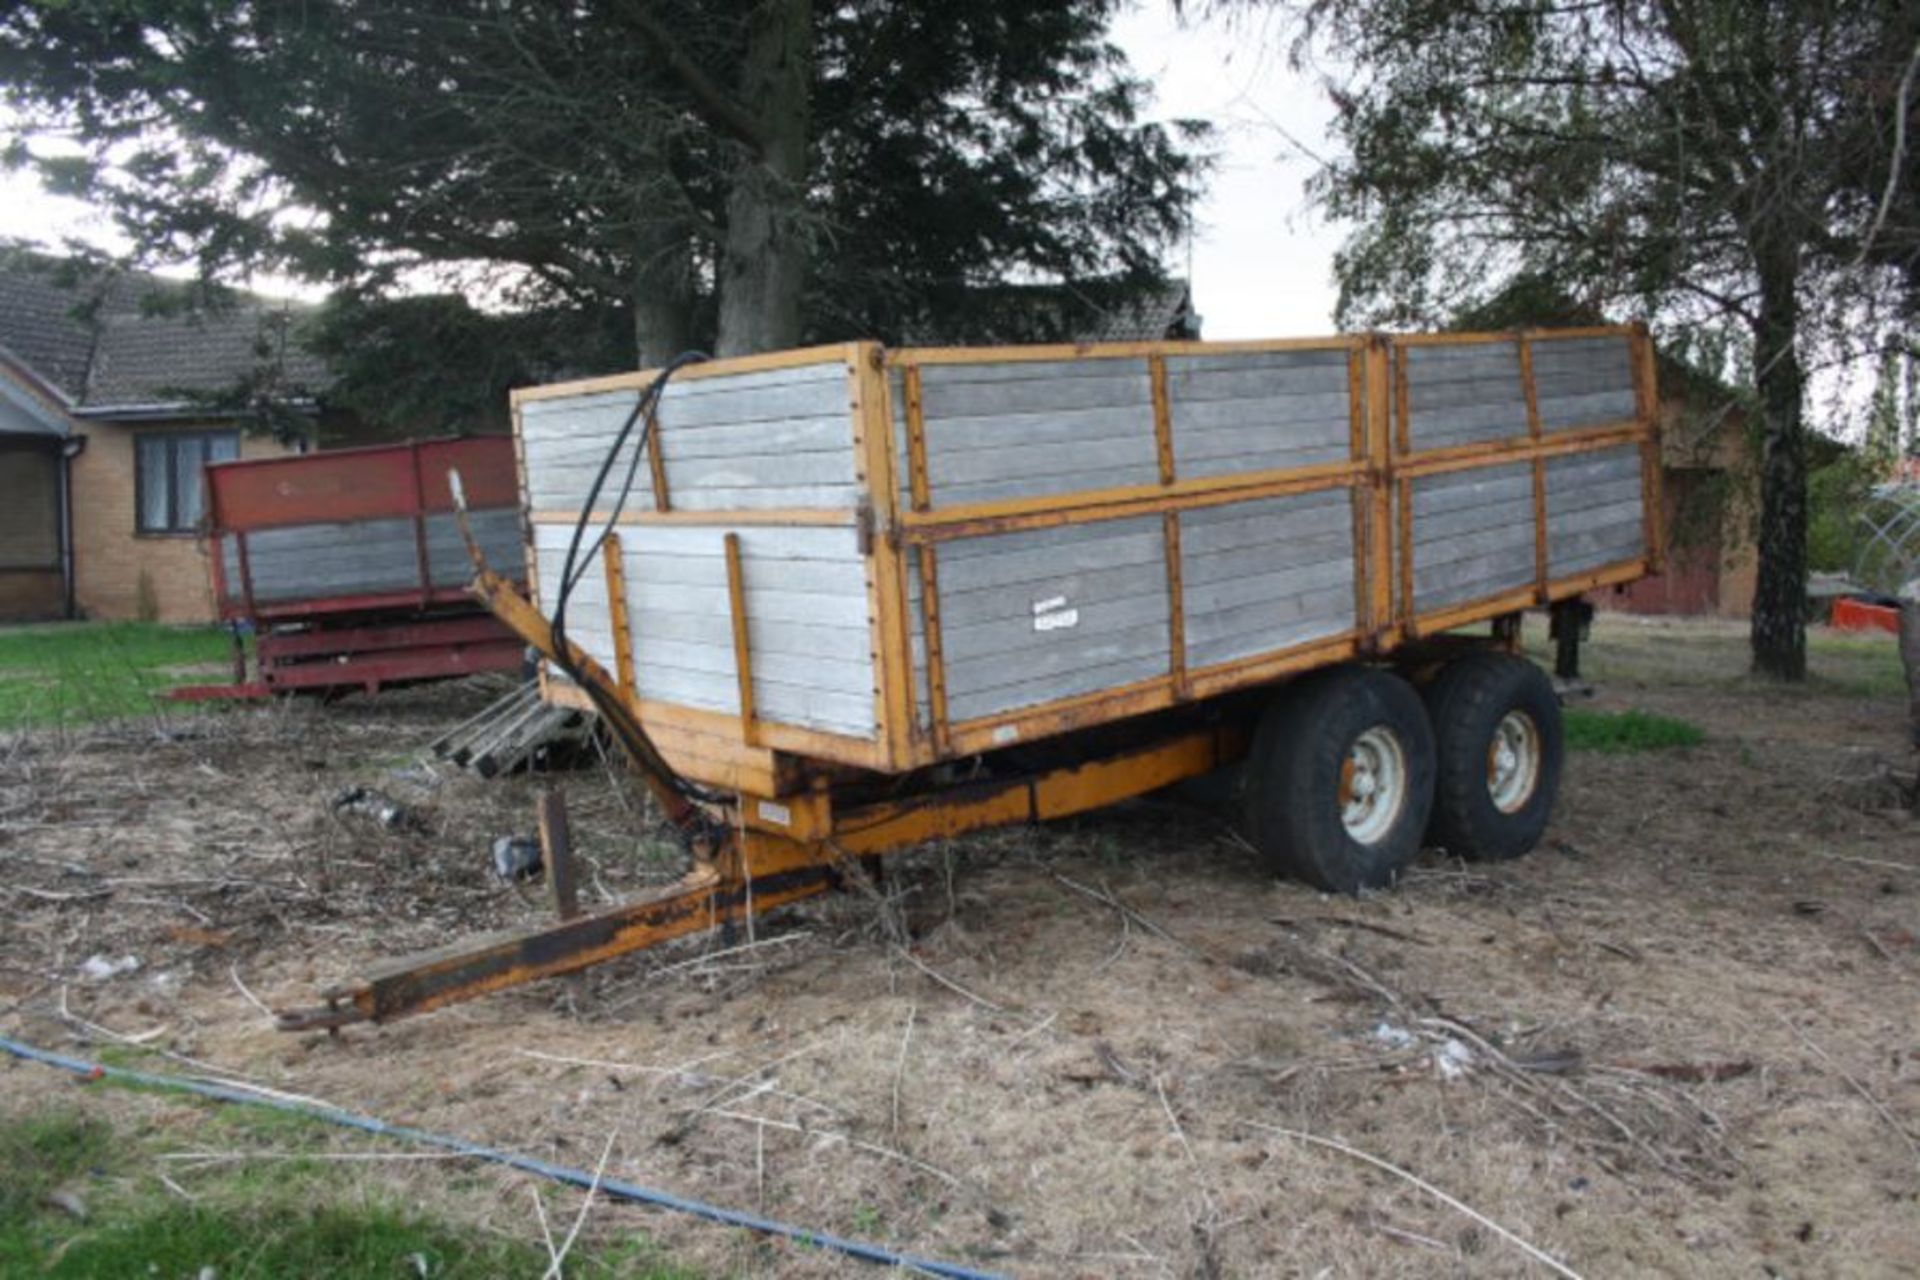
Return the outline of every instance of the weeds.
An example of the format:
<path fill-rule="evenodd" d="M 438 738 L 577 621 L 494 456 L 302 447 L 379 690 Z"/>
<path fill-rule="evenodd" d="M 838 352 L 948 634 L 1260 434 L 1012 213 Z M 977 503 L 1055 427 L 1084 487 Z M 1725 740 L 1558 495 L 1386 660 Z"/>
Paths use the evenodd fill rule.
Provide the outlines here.
<path fill-rule="evenodd" d="M 551 1259 L 543 1247 L 424 1215 L 385 1193 L 373 1193 L 326 1164 L 323 1154 L 335 1135 L 305 1122 L 259 1126 L 231 1120 L 240 1110 L 205 1111 L 201 1131 L 230 1151 L 200 1165 L 152 1150 L 149 1136 L 65 1109 L 30 1116 L 0 1117 L 0 1273 L 69 1277 L 218 1275 L 443 1278 L 541 1274 Z M 693 1273 L 664 1262 L 643 1235 L 570 1255 L 569 1275 L 626 1280 L 689 1280 Z M 273 1157 L 301 1138 L 313 1158 L 250 1160 L 248 1134 L 278 1138 Z M 169 1125 L 169 1142 L 181 1136 L 177 1125 Z"/>
<path fill-rule="evenodd" d="M 1569 707 L 1563 714 L 1565 740 L 1570 749 L 1620 754 L 1696 746 L 1705 740 L 1705 733 L 1699 726 L 1681 719 L 1635 710 L 1608 712 Z"/>

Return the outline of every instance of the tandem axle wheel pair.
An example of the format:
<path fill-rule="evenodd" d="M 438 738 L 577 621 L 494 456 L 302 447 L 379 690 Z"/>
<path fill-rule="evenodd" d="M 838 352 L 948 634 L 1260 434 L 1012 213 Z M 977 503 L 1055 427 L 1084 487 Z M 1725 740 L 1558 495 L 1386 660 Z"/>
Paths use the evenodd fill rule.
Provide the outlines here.
<path fill-rule="evenodd" d="M 1471 859 L 1512 859 L 1534 848 L 1544 831 L 1558 788 L 1564 750 L 1560 706 L 1548 676 L 1529 660 L 1487 649 L 1455 657 L 1422 689 L 1389 669 L 1344 665 L 1302 679 L 1284 689 L 1263 711 L 1239 776 L 1240 813 L 1251 841 L 1274 871 L 1330 891 L 1351 893 L 1390 885 L 1425 844 Z"/>

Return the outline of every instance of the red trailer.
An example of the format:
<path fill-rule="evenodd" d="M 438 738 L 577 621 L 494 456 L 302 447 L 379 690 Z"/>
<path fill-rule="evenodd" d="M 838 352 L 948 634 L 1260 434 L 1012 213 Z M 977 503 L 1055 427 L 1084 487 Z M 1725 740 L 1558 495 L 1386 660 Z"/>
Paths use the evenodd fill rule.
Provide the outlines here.
<path fill-rule="evenodd" d="M 523 559 L 513 444 L 507 437 L 477 437 L 347 449 L 292 457 L 223 462 L 205 468 L 210 570 L 220 617 L 235 628 L 235 683 L 177 688 L 171 696 L 189 700 L 259 697 L 282 691 L 342 692 L 519 667 L 523 644 L 466 592 L 472 569 L 455 518 L 448 474 L 456 469 L 461 477 L 475 537 L 492 563 L 517 564 Z M 249 678 L 241 632 L 254 632 L 255 671 Z"/>

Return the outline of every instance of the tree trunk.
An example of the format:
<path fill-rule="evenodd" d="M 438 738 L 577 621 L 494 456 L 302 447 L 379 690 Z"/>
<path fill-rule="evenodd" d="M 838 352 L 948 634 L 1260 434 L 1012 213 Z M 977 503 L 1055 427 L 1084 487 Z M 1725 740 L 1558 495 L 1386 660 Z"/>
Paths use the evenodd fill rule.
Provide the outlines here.
<path fill-rule="evenodd" d="M 803 222 L 813 38 L 811 0 L 762 0 L 750 13 L 748 44 L 738 96 L 760 123 L 761 146 L 744 154 L 731 180 L 719 275 L 718 355 L 739 355 L 799 345 L 807 250 Z"/>
<path fill-rule="evenodd" d="M 664 222 L 641 236 L 635 246 L 632 307 L 636 353 L 640 369 L 659 369 L 693 345 L 692 325 L 695 294 L 691 243 L 682 230 Z"/>
<path fill-rule="evenodd" d="M 1756 252 L 1761 292 L 1761 312 L 1754 326 L 1756 367 L 1764 424 L 1757 579 L 1749 636 L 1755 674 L 1786 681 L 1802 681 L 1806 674 L 1806 567 L 1808 522 L 1805 432 L 1803 422 L 1804 374 L 1795 349 L 1798 318 L 1798 249 L 1773 246 Z"/>

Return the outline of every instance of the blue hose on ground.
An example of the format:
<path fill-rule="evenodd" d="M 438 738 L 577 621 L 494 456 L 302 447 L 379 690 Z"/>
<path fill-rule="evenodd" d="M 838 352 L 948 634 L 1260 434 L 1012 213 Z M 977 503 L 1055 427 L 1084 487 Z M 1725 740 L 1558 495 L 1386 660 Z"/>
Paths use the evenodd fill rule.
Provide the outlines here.
<path fill-rule="evenodd" d="M 588 1172 L 422 1130 L 389 1124 L 376 1118 L 333 1108 L 251 1093 L 246 1090 L 173 1076 L 152 1074 L 94 1063 L 44 1050 L 0 1035 L 0 1049 L 22 1059 L 57 1067 L 91 1079 L 105 1078 L 199 1095 L 225 1102 L 267 1107 L 390 1138 L 454 1152 L 586 1189 L 597 1185 L 594 1176 Z M 609 1197 L 664 1208 L 725 1225 L 786 1238 L 868 1262 L 900 1267 L 953 1280 L 994 1280 L 993 1275 L 954 1264 L 909 1256 L 875 1245 L 818 1232 L 610 1178 L 600 1178 L 597 1189 Z"/>

